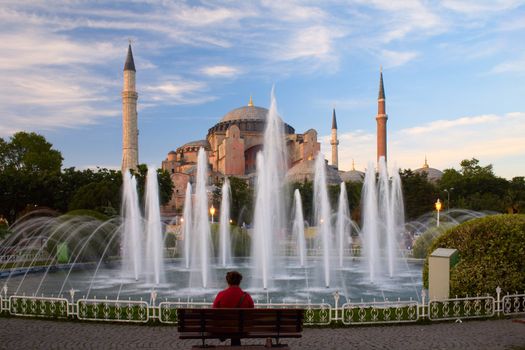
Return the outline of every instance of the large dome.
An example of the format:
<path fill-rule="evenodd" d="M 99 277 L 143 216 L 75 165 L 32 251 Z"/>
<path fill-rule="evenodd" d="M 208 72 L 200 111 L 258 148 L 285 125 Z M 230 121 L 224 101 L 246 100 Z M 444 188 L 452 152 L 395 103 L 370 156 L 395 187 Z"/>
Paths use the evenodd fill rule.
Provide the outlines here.
<path fill-rule="evenodd" d="M 237 125 L 241 132 L 257 132 L 264 133 L 267 117 L 269 110 L 265 108 L 254 106 L 251 100 L 249 105 L 237 108 L 224 115 L 218 123 L 208 130 L 208 135 L 217 132 L 225 132 L 232 125 Z M 295 129 L 284 122 L 284 130 L 285 134 L 295 134 Z"/>
<path fill-rule="evenodd" d="M 268 113 L 268 109 L 262 107 L 250 106 L 244 106 L 233 110 L 229 112 L 221 118 L 220 122 L 234 121 L 243 120 L 250 120 L 265 121 Z"/>

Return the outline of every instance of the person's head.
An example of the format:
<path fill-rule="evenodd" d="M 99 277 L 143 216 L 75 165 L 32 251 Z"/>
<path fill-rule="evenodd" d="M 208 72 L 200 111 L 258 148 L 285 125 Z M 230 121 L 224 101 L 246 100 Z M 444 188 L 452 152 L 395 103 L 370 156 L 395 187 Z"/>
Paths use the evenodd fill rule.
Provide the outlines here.
<path fill-rule="evenodd" d="M 242 276 L 238 271 L 231 271 L 226 273 L 226 280 L 229 286 L 239 286 L 241 282 L 243 277 Z"/>

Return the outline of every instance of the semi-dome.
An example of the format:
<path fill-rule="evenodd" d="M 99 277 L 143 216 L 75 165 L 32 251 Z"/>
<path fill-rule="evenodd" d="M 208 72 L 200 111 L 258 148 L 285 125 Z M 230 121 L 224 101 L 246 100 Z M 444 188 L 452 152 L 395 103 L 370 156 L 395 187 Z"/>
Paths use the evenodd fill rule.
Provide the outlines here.
<path fill-rule="evenodd" d="M 195 140 L 197 141 L 192 141 L 185 144 L 177 149 L 177 153 L 183 152 L 194 151 L 198 151 L 201 147 L 205 149 L 206 150 L 210 150 L 210 145 L 208 141 L 206 140 Z"/>
<path fill-rule="evenodd" d="M 425 158 L 425 162 L 422 168 L 421 168 L 414 170 L 415 173 L 420 174 L 426 173 L 427 177 L 427 180 L 433 183 L 435 183 L 439 181 L 442 177 L 443 176 L 443 172 L 437 169 L 429 167 L 426 157 Z"/>
<path fill-rule="evenodd" d="M 287 182 L 294 182 L 313 181 L 315 177 L 315 160 L 307 160 L 299 163 L 289 169 L 286 175 Z M 326 173 L 326 179 L 327 183 L 331 185 L 338 184 L 342 181 L 336 169 L 326 163 L 325 167 Z"/>
<path fill-rule="evenodd" d="M 349 171 L 344 172 L 340 175 L 342 180 L 345 182 L 356 182 L 361 183 L 364 181 L 365 173 L 354 169 Z"/>

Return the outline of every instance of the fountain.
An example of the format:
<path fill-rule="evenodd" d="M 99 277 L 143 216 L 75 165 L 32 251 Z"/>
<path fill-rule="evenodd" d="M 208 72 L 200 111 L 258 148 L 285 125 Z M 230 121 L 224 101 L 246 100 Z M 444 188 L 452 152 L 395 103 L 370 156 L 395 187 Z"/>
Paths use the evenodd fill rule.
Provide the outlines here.
<path fill-rule="evenodd" d="M 207 288 L 210 281 L 211 240 L 211 235 L 210 226 L 208 218 L 208 195 L 206 188 L 208 177 L 208 164 L 206 154 L 204 149 L 200 148 L 198 154 L 196 185 L 193 229 L 192 234 L 195 239 L 191 238 L 192 244 L 191 269 L 190 287 L 197 288 Z M 197 281 L 198 275 L 200 278 L 200 282 Z"/>
<path fill-rule="evenodd" d="M 185 267 L 188 269 L 190 266 L 190 261 L 191 253 L 190 255 L 191 239 L 192 217 L 192 203 L 191 199 L 192 185 L 188 182 L 185 194 L 184 209 L 182 223 L 182 228 L 184 243 L 184 255 Z"/>
<path fill-rule="evenodd" d="M 305 267 L 306 253 L 306 247 L 304 227 L 304 219 L 303 214 L 302 203 L 300 193 L 297 188 L 294 192 L 294 206 L 295 210 L 292 230 L 292 234 L 294 238 L 296 243 L 296 247 L 297 255 L 299 258 L 299 264 L 301 267 Z"/>
<path fill-rule="evenodd" d="M 324 157 L 320 153 L 316 158 L 315 164 L 314 197 L 315 221 L 317 225 L 317 238 L 322 251 L 325 288 L 330 287 L 330 269 L 332 242 L 331 211 L 326 185 L 326 172 L 325 174 L 326 163 Z"/>
<path fill-rule="evenodd" d="M 123 221 L 123 232 L 126 232 L 123 238 L 123 256 L 122 269 L 124 277 L 133 276 L 137 282 L 141 273 L 142 261 L 142 240 L 141 235 L 142 229 L 142 220 L 138 200 L 136 179 L 128 172 L 123 175 L 123 199 L 122 203 Z"/>
<path fill-rule="evenodd" d="M 224 183 L 222 187 L 222 197 L 221 202 L 219 242 L 220 249 L 219 254 L 219 260 L 222 267 L 225 267 L 229 264 L 231 264 L 231 250 L 230 227 L 230 187 L 228 179 L 225 179 Z"/>
<path fill-rule="evenodd" d="M 274 272 L 273 268 L 274 254 L 279 248 L 277 239 L 284 226 L 282 188 L 286 166 L 286 159 L 284 139 L 283 123 L 278 114 L 276 100 L 272 88 L 270 109 L 267 118 L 267 123 L 264 135 L 264 150 L 257 154 L 257 178 L 253 236 L 252 241 L 252 261 L 254 281 L 253 287 L 268 289 Z"/>
<path fill-rule="evenodd" d="M 340 193 L 338 207 L 336 226 L 337 241 L 337 245 L 339 262 L 339 267 L 342 268 L 344 263 L 345 252 L 345 248 L 348 244 L 348 240 L 350 239 L 350 235 L 349 228 L 350 230 L 349 220 L 350 222 L 349 216 L 348 199 L 345 182 L 341 182 L 340 187 Z"/>
<path fill-rule="evenodd" d="M 160 214 L 158 190 L 158 184 L 157 173 L 155 167 L 150 166 L 147 173 L 146 190 L 145 209 L 147 221 L 146 222 L 146 242 L 145 265 L 145 273 L 149 280 L 157 284 L 158 284 L 163 280 L 164 272 L 164 248 L 161 222 L 160 218 Z"/>

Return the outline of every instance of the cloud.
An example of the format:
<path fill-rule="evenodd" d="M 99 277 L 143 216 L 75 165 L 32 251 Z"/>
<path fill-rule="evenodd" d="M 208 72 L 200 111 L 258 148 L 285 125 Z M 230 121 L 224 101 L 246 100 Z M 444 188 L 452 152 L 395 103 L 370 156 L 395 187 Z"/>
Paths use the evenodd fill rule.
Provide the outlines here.
<path fill-rule="evenodd" d="M 311 26 L 300 31 L 296 31 L 287 44 L 280 47 L 274 55 L 274 59 L 288 61 L 302 59 L 315 59 L 319 61 L 326 61 L 333 60 L 338 56 L 334 54 L 332 57 L 333 49 L 333 44 L 336 38 L 342 35 L 337 30 L 322 26 Z"/>
<path fill-rule="evenodd" d="M 516 168 L 515 163 L 520 159 L 525 159 L 525 112 L 514 112 L 501 115 L 484 115 L 437 121 L 409 128 L 391 132 L 388 141 L 388 153 L 389 163 L 404 168 L 418 169 L 423 165 L 426 155 L 430 166 L 439 169 L 458 167 L 461 160 L 475 157 L 485 163 L 493 164 L 497 175 L 509 178 L 516 176 L 523 176 L 523 166 Z M 374 162 L 376 158 L 376 132 L 357 131 L 340 134 L 339 157 L 340 170 L 350 170 L 354 158 L 357 170 L 363 170 L 370 161 Z M 326 157 L 330 156 L 329 136 L 322 136 L 322 150 Z"/>
<path fill-rule="evenodd" d="M 213 96 L 207 96 L 200 93 L 208 89 L 208 85 L 202 82 L 185 80 L 178 78 L 173 78 L 154 85 L 144 86 L 145 97 L 146 101 L 151 101 L 155 104 L 161 103 L 168 104 L 199 104 L 215 100 L 217 98 Z"/>
<path fill-rule="evenodd" d="M 525 55 L 517 59 L 508 60 L 500 63 L 494 66 L 490 71 L 490 73 L 500 74 L 501 73 L 524 73 L 525 71 Z"/>
<path fill-rule="evenodd" d="M 235 67 L 223 65 L 218 65 L 214 66 L 211 66 L 202 68 L 200 71 L 204 74 L 211 77 L 232 77 L 240 73 L 240 69 L 239 69 Z"/>
<path fill-rule="evenodd" d="M 381 50 L 382 59 L 385 67 L 390 68 L 400 66 L 405 64 L 419 56 L 419 53 L 412 51 L 407 52 L 387 50 Z"/>
<path fill-rule="evenodd" d="M 480 124 L 484 124 L 500 120 L 501 117 L 494 115 L 483 115 L 479 116 L 467 117 L 462 117 L 457 119 L 451 120 L 437 120 L 421 126 L 418 126 L 401 130 L 400 133 L 410 136 L 424 134 L 429 134 L 446 131 L 448 129 L 460 127 L 469 126 Z"/>
<path fill-rule="evenodd" d="M 492 13 L 509 10 L 519 6 L 523 4 L 523 1 L 517 0 L 449 0 L 445 0 L 441 2 L 442 6 L 446 8 L 460 13 L 464 15 L 473 16 L 478 16 L 481 14 Z"/>

